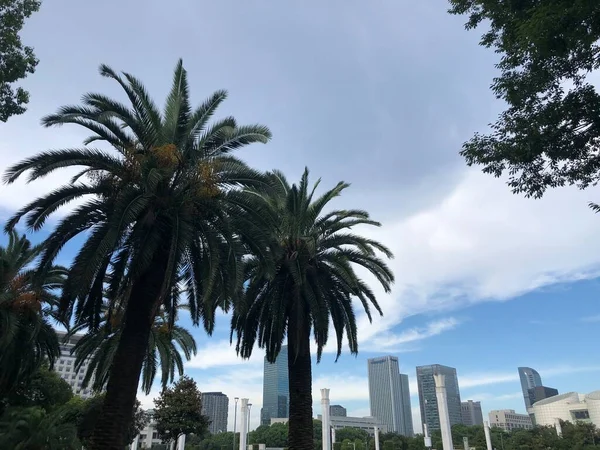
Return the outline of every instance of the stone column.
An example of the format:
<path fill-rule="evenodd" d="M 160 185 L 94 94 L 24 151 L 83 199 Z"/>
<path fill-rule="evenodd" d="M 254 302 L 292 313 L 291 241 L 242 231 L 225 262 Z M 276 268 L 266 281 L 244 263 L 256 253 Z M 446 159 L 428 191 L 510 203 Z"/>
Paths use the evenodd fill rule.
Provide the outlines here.
<path fill-rule="evenodd" d="M 492 449 L 491 436 L 490 431 L 489 424 L 486 420 L 484 423 L 484 430 L 486 442 L 487 450 L 494 450 Z"/>
<path fill-rule="evenodd" d="M 335 428 L 331 428 L 331 433 L 332 443 L 332 447 L 333 445 L 336 441 L 336 435 Z"/>
<path fill-rule="evenodd" d="M 139 439 L 139 433 L 135 438 L 133 442 L 130 445 L 130 450 L 136 450 L 138 449 Z"/>
<path fill-rule="evenodd" d="M 330 389 L 325 388 L 321 390 L 321 395 L 322 417 L 322 450 L 331 450 L 330 433 L 330 402 L 329 395 Z"/>
<path fill-rule="evenodd" d="M 239 443 L 239 450 L 246 450 L 246 444 L 248 424 L 248 405 L 249 399 L 245 398 L 241 398 L 241 423 Z"/>
<path fill-rule="evenodd" d="M 557 434 L 558 437 L 562 437 L 562 428 L 560 423 L 560 419 L 556 418 L 554 420 L 555 427 Z"/>
<path fill-rule="evenodd" d="M 447 401 L 447 394 L 445 384 L 445 375 L 441 374 L 434 374 L 434 378 L 436 387 L 436 394 L 442 439 L 443 450 L 453 450 L 453 447 L 450 422 Z"/>
<path fill-rule="evenodd" d="M 376 450 L 380 450 L 379 434 L 379 430 L 377 426 L 376 427 L 375 425 L 374 430 L 375 449 Z"/>
<path fill-rule="evenodd" d="M 185 450 L 185 446 L 186 436 L 185 434 L 181 434 L 177 440 L 176 450 Z"/>

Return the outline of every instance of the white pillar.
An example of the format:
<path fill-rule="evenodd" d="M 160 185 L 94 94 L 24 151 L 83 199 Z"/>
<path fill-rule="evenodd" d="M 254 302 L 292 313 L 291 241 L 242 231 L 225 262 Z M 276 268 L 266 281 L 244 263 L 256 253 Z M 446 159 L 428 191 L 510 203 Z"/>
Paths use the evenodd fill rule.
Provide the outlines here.
<path fill-rule="evenodd" d="M 332 441 L 332 445 L 333 447 L 333 443 L 337 442 L 336 441 L 336 435 L 335 428 L 331 428 L 331 435 Z"/>
<path fill-rule="evenodd" d="M 185 450 L 185 446 L 186 436 L 187 435 L 183 434 L 182 435 L 181 434 L 177 440 L 176 449 L 177 450 Z"/>
<path fill-rule="evenodd" d="M 135 438 L 133 442 L 130 445 L 130 450 L 136 450 L 138 449 L 139 439 L 140 435 L 138 434 Z"/>
<path fill-rule="evenodd" d="M 330 389 L 324 387 L 321 391 L 322 422 L 322 450 L 331 450 L 330 433 L 330 402 L 329 395 Z"/>
<path fill-rule="evenodd" d="M 245 398 L 241 398 L 241 425 L 239 443 L 239 450 L 246 450 L 246 444 L 248 424 L 248 403 L 249 399 Z"/>
<path fill-rule="evenodd" d="M 377 426 L 376 427 L 375 425 L 374 430 L 375 449 L 376 450 L 380 450 L 379 434 L 379 430 Z"/>
<path fill-rule="evenodd" d="M 557 434 L 558 437 L 562 437 L 562 428 L 560 423 L 560 419 L 556 418 L 554 420 L 555 427 Z"/>
<path fill-rule="evenodd" d="M 436 387 L 436 394 L 442 439 L 443 450 L 453 450 L 452 438 L 449 414 L 447 402 L 447 394 L 445 384 L 445 376 L 442 374 L 434 374 L 434 378 Z"/>
<path fill-rule="evenodd" d="M 493 450 L 492 447 L 490 431 L 489 424 L 486 420 L 484 423 L 484 429 L 486 442 L 487 450 Z"/>

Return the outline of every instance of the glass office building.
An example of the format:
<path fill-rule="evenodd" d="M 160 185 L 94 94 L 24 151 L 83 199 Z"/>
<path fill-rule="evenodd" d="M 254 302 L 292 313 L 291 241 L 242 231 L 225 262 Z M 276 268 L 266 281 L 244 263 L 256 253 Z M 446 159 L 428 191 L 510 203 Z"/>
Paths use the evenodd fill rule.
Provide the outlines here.
<path fill-rule="evenodd" d="M 413 436 L 413 428 L 410 397 L 408 376 L 399 372 L 398 359 L 394 355 L 368 359 L 368 373 L 370 406 L 371 416 L 377 418 L 382 424 L 386 426 L 388 431 L 407 436 Z"/>
<path fill-rule="evenodd" d="M 423 424 L 427 424 L 429 432 L 440 429 L 440 423 L 434 378 L 434 374 L 441 374 L 445 375 L 445 383 L 447 394 L 447 398 L 449 417 L 451 426 L 462 423 L 462 414 L 460 394 L 456 369 L 443 365 L 435 364 L 433 365 L 419 366 L 416 368 L 421 418 Z"/>
<path fill-rule="evenodd" d="M 272 418 L 289 418 L 289 393 L 288 370 L 288 346 L 283 346 L 274 364 L 269 363 L 265 356 L 264 365 L 263 392 L 263 404 L 261 412 L 261 424 L 266 425 L 270 425 Z"/>

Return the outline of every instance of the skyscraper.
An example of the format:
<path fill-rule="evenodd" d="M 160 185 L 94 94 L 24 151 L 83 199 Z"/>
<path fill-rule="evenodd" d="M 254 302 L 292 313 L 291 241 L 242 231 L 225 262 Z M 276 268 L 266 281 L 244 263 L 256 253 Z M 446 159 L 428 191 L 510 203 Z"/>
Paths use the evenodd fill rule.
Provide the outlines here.
<path fill-rule="evenodd" d="M 67 333 L 63 331 L 55 330 L 60 344 L 60 357 L 55 362 L 54 369 L 62 379 L 69 383 L 74 394 L 78 395 L 85 399 L 92 397 L 94 394 L 91 388 L 94 381 L 93 376 L 86 389 L 82 387 L 83 380 L 88 368 L 89 359 L 85 360 L 79 371 L 76 371 L 75 364 L 75 355 L 70 354 L 74 347 L 83 336 L 83 334 L 74 334 L 67 339 Z"/>
<path fill-rule="evenodd" d="M 398 359 L 394 355 L 368 359 L 368 372 L 370 403 L 371 416 L 376 417 L 382 424 L 387 426 L 388 431 L 407 436 L 413 436 L 413 428 L 410 399 L 408 376 L 399 372 Z"/>
<path fill-rule="evenodd" d="M 221 392 L 206 392 L 202 394 L 202 414 L 208 417 L 210 421 L 209 428 L 210 433 L 214 434 L 227 431 L 228 411 L 229 400 L 227 396 Z"/>
<path fill-rule="evenodd" d="M 340 405 L 331 405 L 330 408 L 330 416 L 339 417 L 346 417 L 347 415 L 347 409 Z"/>
<path fill-rule="evenodd" d="M 483 425 L 483 418 L 481 405 L 482 404 L 478 401 L 469 400 L 461 403 L 462 419 L 462 423 L 467 426 Z"/>
<path fill-rule="evenodd" d="M 462 417 L 461 402 L 457 374 L 455 368 L 437 364 L 432 365 L 420 366 L 416 367 L 419 398 L 422 423 L 427 425 L 429 431 L 440 430 L 440 422 L 436 394 L 435 383 L 433 375 L 439 373 L 445 375 L 445 383 L 447 394 L 447 399 L 450 424 L 453 425 L 462 423 Z"/>
<path fill-rule="evenodd" d="M 530 403 L 533 407 L 534 403 L 558 395 L 559 393 L 557 389 L 544 386 L 538 386 L 529 389 L 528 392 Z"/>
<path fill-rule="evenodd" d="M 532 368 L 526 367 L 519 367 L 518 369 L 526 410 L 530 414 L 532 405 L 529 395 L 529 390 L 542 385 L 542 381 L 540 376 L 538 372 Z"/>
<path fill-rule="evenodd" d="M 269 363 L 265 356 L 264 365 L 263 394 L 263 404 L 261 412 L 261 424 L 266 425 L 270 425 L 271 418 L 285 418 L 289 417 L 289 393 L 288 370 L 288 346 L 283 346 L 274 364 Z"/>

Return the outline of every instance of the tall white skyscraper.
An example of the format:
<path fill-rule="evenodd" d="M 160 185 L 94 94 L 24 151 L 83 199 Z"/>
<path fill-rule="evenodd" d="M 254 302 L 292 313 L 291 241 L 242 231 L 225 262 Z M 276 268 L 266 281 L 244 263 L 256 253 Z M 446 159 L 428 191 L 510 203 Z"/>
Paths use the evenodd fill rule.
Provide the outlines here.
<path fill-rule="evenodd" d="M 388 431 L 407 436 L 413 436 L 413 428 L 409 387 L 408 376 L 399 372 L 398 358 L 393 356 L 384 356 L 368 360 L 368 372 L 371 416 L 375 417 L 383 424 L 387 426 Z"/>

